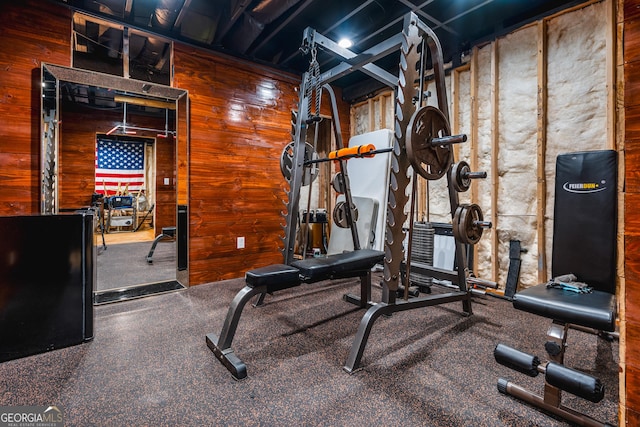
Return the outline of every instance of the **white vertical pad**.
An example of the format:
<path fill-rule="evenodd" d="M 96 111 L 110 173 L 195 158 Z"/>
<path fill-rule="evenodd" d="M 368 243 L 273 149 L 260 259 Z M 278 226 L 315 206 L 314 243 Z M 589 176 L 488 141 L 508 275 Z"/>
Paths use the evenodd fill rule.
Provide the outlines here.
<path fill-rule="evenodd" d="M 378 210 L 376 223 L 373 229 L 374 239 L 371 249 L 383 251 L 387 214 L 387 203 L 389 184 L 391 157 L 391 152 L 377 154 L 371 158 L 352 158 L 347 161 L 347 169 L 352 197 L 370 198 L 377 202 Z M 351 137 L 349 143 L 349 147 L 368 144 L 372 144 L 378 149 L 393 147 L 393 132 L 387 128 Z M 333 226 L 332 235 L 337 226 Z"/>

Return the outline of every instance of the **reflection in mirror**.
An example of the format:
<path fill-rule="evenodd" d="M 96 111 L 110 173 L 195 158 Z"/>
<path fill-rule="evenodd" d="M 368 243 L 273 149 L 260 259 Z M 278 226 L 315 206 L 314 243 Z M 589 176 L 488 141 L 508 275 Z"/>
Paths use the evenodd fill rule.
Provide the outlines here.
<path fill-rule="evenodd" d="M 187 167 L 177 167 L 187 163 L 188 125 L 188 96 L 184 90 L 43 63 L 42 116 L 43 137 L 42 146 L 42 213 L 49 214 L 88 208 L 94 211 L 97 242 L 97 281 L 94 300 L 98 303 L 112 302 L 185 287 L 187 275 L 186 255 L 179 259 L 178 253 L 186 254 L 187 236 L 186 226 L 180 227 L 180 206 L 186 209 Z"/>

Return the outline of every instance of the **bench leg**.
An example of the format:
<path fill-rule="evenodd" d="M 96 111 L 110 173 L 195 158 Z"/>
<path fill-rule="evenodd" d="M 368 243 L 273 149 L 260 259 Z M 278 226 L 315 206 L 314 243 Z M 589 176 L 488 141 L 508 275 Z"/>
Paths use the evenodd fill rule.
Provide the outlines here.
<path fill-rule="evenodd" d="M 214 333 L 206 334 L 206 341 L 207 345 L 217 358 L 237 380 L 243 379 L 247 376 L 246 369 L 246 365 L 235 355 L 231 345 L 237 329 L 238 323 L 244 307 L 249 300 L 256 294 L 266 292 L 266 286 L 256 287 L 245 286 L 234 298 L 228 310 L 219 339 Z"/>
<path fill-rule="evenodd" d="M 420 298 L 411 299 L 407 301 L 404 300 L 390 304 L 382 302 L 373 305 L 367 310 L 360 323 L 346 363 L 343 369 L 350 374 L 353 373 L 360 368 L 360 364 L 368 339 L 370 333 L 374 323 L 382 315 L 389 316 L 393 313 L 436 305 L 463 300 L 468 297 L 468 292 L 452 292 L 450 293 L 431 295 Z M 395 291 L 388 294 L 395 296 Z"/>
<path fill-rule="evenodd" d="M 346 363 L 343 369 L 350 374 L 356 371 L 360 366 L 360 362 L 364 352 L 371 330 L 376 319 L 383 314 L 391 314 L 390 306 L 384 303 L 378 303 L 370 308 L 365 314 L 360 323 Z"/>
<path fill-rule="evenodd" d="M 360 280 L 360 297 L 352 294 L 345 294 L 343 297 L 344 300 L 357 306 L 361 308 L 369 307 L 372 305 L 371 300 L 372 296 L 371 285 L 371 271 L 368 271 L 359 276 Z"/>
<path fill-rule="evenodd" d="M 167 237 L 169 237 L 164 234 L 159 234 L 154 240 L 151 248 L 146 258 L 146 260 L 148 264 L 152 264 L 153 260 L 152 259 L 153 254 L 158 243 L 162 238 Z"/>

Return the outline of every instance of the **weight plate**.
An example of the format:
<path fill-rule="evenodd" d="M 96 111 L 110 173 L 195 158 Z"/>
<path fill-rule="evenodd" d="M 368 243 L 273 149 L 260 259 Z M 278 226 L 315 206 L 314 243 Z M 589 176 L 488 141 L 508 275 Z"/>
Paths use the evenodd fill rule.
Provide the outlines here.
<path fill-rule="evenodd" d="M 450 130 L 448 122 L 440 110 L 431 106 L 426 106 L 417 110 L 412 116 L 407 128 L 406 149 L 408 158 L 414 169 L 423 177 L 430 180 L 436 180 L 442 177 L 446 173 L 450 166 L 452 159 L 452 153 L 450 146 L 440 145 L 432 146 L 431 142 L 433 138 L 446 136 L 450 136 Z"/>
<path fill-rule="evenodd" d="M 337 194 L 344 194 L 345 190 L 344 176 L 341 172 L 337 172 L 334 176 L 331 183 L 333 188 Z"/>
<path fill-rule="evenodd" d="M 483 232 L 483 228 L 480 224 L 483 220 L 483 215 L 479 206 L 475 204 L 462 204 L 456 209 L 453 220 L 453 232 L 456 239 L 462 243 L 467 244 L 475 244 L 479 242 Z"/>
<path fill-rule="evenodd" d="M 336 205 L 333 211 L 333 218 L 334 224 L 341 228 L 349 228 L 350 226 L 348 219 L 347 210 L 347 203 L 344 201 L 339 201 Z M 351 217 L 353 221 L 357 221 L 358 217 L 358 210 L 354 207 L 351 212 Z"/>
<path fill-rule="evenodd" d="M 470 168 L 467 162 L 463 161 L 454 164 L 451 169 L 451 180 L 455 190 L 458 192 L 466 192 L 470 187 L 471 183 L 471 179 L 469 178 Z"/>
<path fill-rule="evenodd" d="M 293 160 L 294 148 L 295 142 L 292 141 L 285 146 L 280 157 L 280 167 L 282 175 L 287 181 L 291 180 L 293 165 L 294 161 Z M 304 186 L 308 185 L 315 180 L 319 172 L 319 170 L 316 164 L 312 164 L 304 167 L 304 173 L 302 185 Z M 308 143 L 305 143 L 305 147 L 304 162 L 318 158 L 314 150 L 312 145 Z"/>

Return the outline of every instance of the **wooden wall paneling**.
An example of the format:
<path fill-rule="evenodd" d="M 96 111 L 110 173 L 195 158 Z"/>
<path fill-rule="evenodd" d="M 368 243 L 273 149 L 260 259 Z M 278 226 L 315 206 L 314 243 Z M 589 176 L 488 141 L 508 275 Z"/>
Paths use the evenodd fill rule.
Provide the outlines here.
<path fill-rule="evenodd" d="M 640 79 L 636 78 L 640 73 L 640 61 L 627 62 L 625 58 L 625 78 L 624 93 L 625 105 L 626 107 L 640 105 Z M 625 36 L 626 38 L 628 33 L 625 30 Z M 640 43 L 640 36 L 637 37 Z"/>
<path fill-rule="evenodd" d="M 176 226 L 177 211 L 176 168 L 176 151 L 175 140 L 172 136 L 166 137 L 155 137 L 156 177 L 156 184 L 154 216 L 156 234 L 160 234 L 162 227 L 167 227 Z M 169 184 L 164 183 L 165 178 L 169 178 Z"/>
<path fill-rule="evenodd" d="M 622 369 L 621 388 L 625 389 L 621 396 L 621 421 L 628 425 L 640 419 L 640 359 L 637 354 L 640 343 L 640 288 L 638 284 L 640 280 L 640 200 L 638 163 L 640 142 L 638 135 L 640 127 L 640 55 L 640 10 L 638 1 L 622 0 L 623 13 L 622 18 L 623 57 L 622 62 L 624 75 L 622 88 L 624 112 L 624 183 L 625 187 L 624 202 L 624 284 L 622 296 L 624 307 L 621 329 L 624 333 L 621 338 Z"/>
<path fill-rule="evenodd" d="M 627 20 L 625 23 L 625 35 L 623 42 L 625 62 L 634 62 L 640 60 L 640 15 L 635 20 Z"/>
<path fill-rule="evenodd" d="M 176 113 L 177 115 L 177 146 L 176 151 L 177 197 L 178 204 L 184 205 L 188 205 L 189 181 L 188 169 L 189 147 L 188 143 L 189 139 L 189 100 L 187 96 L 178 100 Z"/>
<path fill-rule="evenodd" d="M 74 108 L 68 103 L 61 108 L 59 132 L 60 143 L 59 162 L 59 209 L 75 209 L 89 205 L 95 188 L 95 147 L 97 134 L 104 134 L 116 125 L 122 122 L 122 111 L 102 111 L 97 114 L 95 110 Z M 167 226 L 175 226 L 176 218 L 175 163 L 175 146 L 173 138 L 157 138 L 157 134 L 149 131 L 139 131 L 135 136 L 156 139 L 156 206 L 154 210 L 155 225 L 157 230 Z M 153 129 L 165 129 L 165 118 L 156 118 L 128 113 L 127 125 Z M 170 186 L 165 186 L 161 180 L 165 176 L 170 177 Z"/>
<path fill-rule="evenodd" d="M 0 8 L 0 19 L 3 23 L 0 32 L 0 44 L 5 47 L 0 51 L 0 115 L 3 119 L 3 137 L 0 143 L 0 179 L 2 186 L 0 193 L 0 215 L 37 214 L 40 209 L 40 68 L 41 62 L 49 62 L 70 65 L 70 45 L 71 23 L 69 10 L 51 3 L 28 0 L 23 2 L 3 2 Z"/>
<path fill-rule="evenodd" d="M 626 324 L 626 335 L 625 340 L 628 347 L 634 348 L 638 348 L 640 345 L 640 321 L 636 318 L 631 319 L 627 319 Z M 640 352 L 633 352 L 626 355 L 627 357 L 626 362 L 627 366 L 632 366 L 636 367 L 636 370 L 640 369 Z M 637 306 L 633 308 L 637 308 Z"/>
<path fill-rule="evenodd" d="M 640 412 L 637 412 L 629 409 L 626 413 L 626 422 L 623 420 L 619 420 L 620 424 L 619 425 L 637 426 L 640 425 Z"/>
<path fill-rule="evenodd" d="M 640 170 L 635 166 L 640 164 L 640 138 L 639 140 L 627 141 L 625 143 L 624 157 L 625 171 L 625 184 L 626 188 L 625 190 L 627 194 L 640 193 Z M 639 112 L 640 112 L 640 108 L 634 108 Z M 633 216 L 633 211 L 629 213 Z M 638 120 L 638 124 L 640 125 L 640 120 Z"/>
<path fill-rule="evenodd" d="M 279 170 L 279 159 L 282 149 L 291 139 L 291 110 L 297 108 L 299 79 L 253 65 L 230 61 L 214 54 L 176 43 L 174 49 L 176 86 L 189 91 L 190 100 L 189 195 L 190 216 L 189 249 L 189 284 L 196 284 L 242 276 L 249 269 L 283 261 L 280 254 L 284 205 L 286 184 Z M 347 143 L 350 132 L 349 107 L 340 102 L 340 121 L 343 140 Z M 329 114 L 330 105 L 326 96 L 322 103 L 322 115 Z M 245 249 L 236 249 L 236 237 L 245 237 Z M 341 94 L 336 90 L 337 99 L 341 100 Z"/>
<path fill-rule="evenodd" d="M 637 411 L 638 408 L 640 408 L 640 369 L 636 366 L 628 364 L 626 370 L 626 398 L 627 408 Z"/>
<path fill-rule="evenodd" d="M 640 251 L 640 234 L 635 234 L 631 235 L 627 234 L 625 238 L 625 278 L 628 283 L 635 283 L 640 282 L 640 261 L 633 251 Z M 633 320 L 640 323 L 640 287 L 627 286 L 624 297 L 626 306 L 626 313 L 625 320 Z M 640 224 L 640 219 L 634 218 L 633 222 L 628 222 L 631 215 L 627 215 L 627 224 L 637 229 Z M 639 208 L 640 195 L 634 194 L 632 203 Z M 631 197 L 627 196 L 627 202 L 629 204 Z"/>

